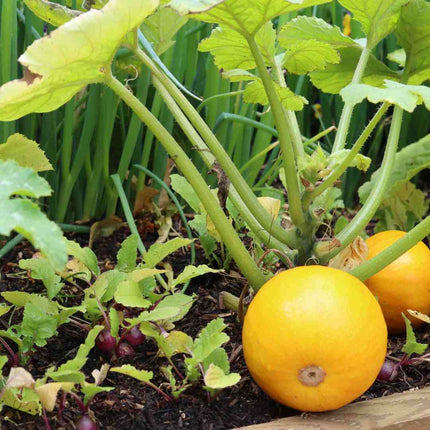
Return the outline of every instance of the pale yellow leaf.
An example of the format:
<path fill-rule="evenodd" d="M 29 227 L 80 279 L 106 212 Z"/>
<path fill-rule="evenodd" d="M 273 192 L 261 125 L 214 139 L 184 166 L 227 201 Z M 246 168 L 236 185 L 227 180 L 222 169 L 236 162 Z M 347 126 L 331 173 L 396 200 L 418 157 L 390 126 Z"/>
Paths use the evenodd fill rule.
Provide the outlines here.
<path fill-rule="evenodd" d="M 17 162 L 21 166 L 31 168 L 38 172 L 42 171 L 53 170 L 53 168 L 43 151 L 35 141 L 28 139 L 24 136 L 18 133 L 16 133 L 9 137 L 6 143 L 0 145 L 0 160 L 4 160 L 11 159 Z"/>
<path fill-rule="evenodd" d="M 59 382 L 54 382 L 52 383 L 48 383 L 38 387 L 35 389 L 43 406 L 48 412 L 52 412 L 55 407 L 58 392 L 62 387 L 63 383 Z"/>
<path fill-rule="evenodd" d="M 368 248 L 366 242 L 359 236 L 347 247 L 338 254 L 337 256 L 330 260 L 328 266 L 331 267 L 346 271 L 350 271 L 366 261 L 368 253 Z"/>
<path fill-rule="evenodd" d="M 7 388 L 23 388 L 25 387 L 30 388 L 34 388 L 35 381 L 32 376 L 30 372 L 21 367 L 12 367 L 9 374 L 6 385 Z"/>
<path fill-rule="evenodd" d="M 430 324 L 430 318 L 429 316 L 417 311 L 408 309 L 408 313 L 414 317 L 426 323 Z"/>
<path fill-rule="evenodd" d="M 281 200 L 270 197 L 259 197 L 258 199 L 261 204 L 266 210 L 270 215 L 273 220 L 276 219 L 279 213 L 281 206 Z"/>

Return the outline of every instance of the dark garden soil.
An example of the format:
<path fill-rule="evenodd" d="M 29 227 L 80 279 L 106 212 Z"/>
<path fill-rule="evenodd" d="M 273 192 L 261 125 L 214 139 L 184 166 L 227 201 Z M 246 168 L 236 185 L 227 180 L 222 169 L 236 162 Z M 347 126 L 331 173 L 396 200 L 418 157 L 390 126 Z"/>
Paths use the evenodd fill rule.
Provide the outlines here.
<path fill-rule="evenodd" d="M 241 347 L 241 327 L 235 316 L 220 305 L 219 293 L 226 290 L 239 295 L 245 283 L 235 271 L 222 275 L 210 275 L 194 279 L 187 292 L 197 294 L 198 300 L 184 320 L 176 324 L 176 328 L 194 337 L 211 319 L 221 316 L 229 326 L 226 331 L 231 338 L 226 348 L 230 358 L 232 370 L 241 374 L 242 379 L 236 387 L 223 390 L 217 399 L 210 401 L 206 391 L 198 386 L 185 392 L 177 402 L 168 402 L 152 389 L 127 376 L 110 373 L 104 385 L 116 386 L 114 391 L 97 395 L 91 405 L 91 411 L 101 429 L 186 429 L 205 430 L 232 429 L 248 425 L 266 422 L 298 413 L 272 401 L 253 382 L 246 368 Z M 51 340 L 45 348 L 40 349 L 35 353 L 26 367 L 36 378 L 42 376 L 48 367 L 57 366 L 75 355 L 78 347 L 85 340 L 85 332 L 70 325 L 60 327 L 58 336 Z M 428 385 L 430 377 L 430 364 L 425 363 L 417 366 L 408 366 L 401 370 L 398 381 L 390 383 L 377 381 L 358 401 L 387 395 Z M 3 260 L 1 269 L 0 292 L 14 290 L 33 292 L 43 292 L 40 284 L 18 275 L 17 261 L 21 258 L 28 258 L 34 251 L 24 242 Z M 165 359 L 157 357 L 155 344 L 147 341 L 133 358 L 121 358 L 115 365 L 129 363 L 139 368 L 153 371 L 158 384 L 165 382 L 160 375 L 159 367 L 166 364 Z M 121 242 L 129 233 L 128 228 L 122 228 L 109 237 L 95 241 L 93 249 L 99 258 L 101 268 L 110 269 L 114 267 L 116 254 Z M 45 429 L 43 419 L 3 408 L 0 429 Z M 62 419 L 58 421 L 56 411 L 48 415 L 52 429 L 74 429 L 73 424 L 80 415 L 79 407 L 71 400 L 66 406 Z M 85 369 L 89 381 L 92 370 L 100 367 L 109 359 L 93 349 Z M 402 357 L 403 337 L 391 337 L 389 345 L 389 354 L 396 357 Z M 189 255 L 178 253 L 169 262 L 176 271 L 189 263 Z M 424 327 L 416 332 L 418 340 L 427 344 L 430 340 L 430 329 Z M 147 221 L 141 221 L 140 230 L 149 232 L 145 241 L 148 246 L 155 237 Z M 88 242 L 88 236 L 71 234 L 71 238 L 84 244 Z M 0 328 L 7 328 L 7 318 L 0 320 Z M 201 255 L 199 263 L 206 263 Z"/>

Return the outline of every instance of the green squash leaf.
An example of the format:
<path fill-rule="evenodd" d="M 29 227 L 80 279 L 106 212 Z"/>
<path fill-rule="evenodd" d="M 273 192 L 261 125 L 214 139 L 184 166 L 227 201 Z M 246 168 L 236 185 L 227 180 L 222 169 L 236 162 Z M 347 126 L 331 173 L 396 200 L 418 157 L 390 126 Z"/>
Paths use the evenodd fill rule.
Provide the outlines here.
<path fill-rule="evenodd" d="M 199 46 L 199 50 L 203 52 L 210 52 L 214 57 L 215 63 L 220 70 L 231 70 L 235 69 L 250 70 L 256 68 L 255 61 L 246 39 L 238 32 L 230 28 L 216 27 L 212 32 L 210 37 L 202 41 Z M 256 34 L 256 41 L 262 53 L 268 67 L 272 67 L 275 56 L 275 47 L 276 33 L 271 22 L 267 22 Z"/>
<path fill-rule="evenodd" d="M 353 18 L 362 24 L 363 29 L 367 36 L 367 45 L 369 49 L 373 49 L 379 42 L 394 30 L 399 19 L 401 7 L 410 0 L 338 0 L 344 7 L 353 13 Z"/>
<path fill-rule="evenodd" d="M 20 167 L 14 160 L 9 160 L 7 161 L 0 161 L 0 199 L 4 199 L 8 198 L 12 195 L 16 195 L 37 198 L 44 196 L 51 196 L 52 191 L 46 180 L 37 175 L 35 171 L 29 168 Z"/>
<path fill-rule="evenodd" d="M 327 93 L 337 94 L 345 87 L 351 83 L 357 65 L 361 54 L 361 48 L 357 47 L 350 47 L 339 51 L 341 59 L 339 64 L 328 64 L 325 70 L 321 71 L 316 71 L 310 74 L 312 82 L 317 88 Z M 362 79 L 362 83 L 378 87 L 383 85 L 387 78 L 394 81 L 399 80 L 398 75 L 381 62 L 371 55 Z"/>
<path fill-rule="evenodd" d="M 397 64 L 401 67 L 405 67 L 406 61 L 406 53 L 404 49 L 399 49 L 392 52 L 387 55 L 387 59 Z"/>
<path fill-rule="evenodd" d="M 9 137 L 6 143 L 0 145 L 0 160 L 6 160 L 11 159 L 16 161 L 20 166 L 30 168 L 38 172 L 42 171 L 53 170 L 53 168 L 46 156 L 37 143 L 18 133 L 16 133 Z"/>
<path fill-rule="evenodd" d="M 16 195 L 37 198 L 43 196 L 48 196 L 52 193 L 49 185 L 44 179 L 38 176 L 34 170 L 22 167 L 12 160 L 0 161 L 0 234 L 7 236 L 14 230 L 25 237 L 47 257 L 56 270 L 62 270 L 67 260 L 66 248 L 63 239 L 62 230 L 42 213 L 37 205 L 31 201 L 18 198 L 8 199 L 12 195 Z"/>
<path fill-rule="evenodd" d="M 139 26 L 158 4 L 158 0 L 110 0 L 102 10 L 91 10 L 66 23 L 45 37 L 37 40 L 18 58 L 24 70 L 24 78 L 6 83 L 0 89 L 0 121 L 12 121 L 32 112 L 48 112 L 56 109 L 68 101 L 75 94 L 90 83 L 104 82 L 106 73 L 110 73 L 110 63 L 121 42 L 130 31 Z"/>
<path fill-rule="evenodd" d="M 219 24 L 223 27 L 228 27 L 233 29 L 244 35 L 255 35 L 262 26 L 277 16 L 312 6 L 328 3 L 331 0 L 261 0 L 257 1 L 253 0 L 226 0 L 222 2 L 214 0 L 172 0 L 170 6 L 182 14 L 193 13 L 193 18 L 207 22 Z"/>
<path fill-rule="evenodd" d="M 329 44 L 315 40 L 307 40 L 298 42 L 289 48 L 285 53 L 283 57 L 283 64 L 290 73 L 299 74 L 304 74 L 318 70 L 324 70 L 328 64 L 338 64 L 340 61 L 340 56 L 337 50 Z"/>
<path fill-rule="evenodd" d="M 334 48 L 339 49 L 354 46 L 359 46 L 354 40 L 343 34 L 339 27 L 332 26 L 321 19 L 314 17 L 299 16 L 283 26 L 279 34 L 279 44 L 286 49 L 292 48 L 296 43 L 306 41 L 317 41 L 326 43 Z"/>
<path fill-rule="evenodd" d="M 81 14 L 81 12 L 74 10 L 68 8 L 56 3 L 50 1 L 44 0 L 24 0 L 25 5 L 37 16 L 43 20 L 57 27 L 62 25 Z"/>
<path fill-rule="evenodd" d="M 179 0 L 172 0 L 168 5 L 179 13 L 184 15 L 189 14 L 198 13 L 207 11 L 212 8 L 226 0 L 185 0 L 187 1 Z"/>
<path fill-rule="evenodd" d="M 403 7 L 396 32 L 396 36 L 399 43 L 405 50 L 409 65 L 409 76 L 408 83 L 418 85 L 430 79 L 430 4 L 424 0 L 410 0 L 408 4 Z"/>
<path fill-rule="evenodd" d="M 399 182 L 403 182 L 408 181 L 423 170 L 430 167 L 430 134 L 419 141 L 409 145 L 404 148 L 396 154 L 395 162 L 389 183 L 392 188 L 396 186 Z M 359 190 L 359 195 L 361 203 L 364 203 L 367 199 L 371 191 L 379 179 L 380 172 L 379 168 L 372 176 L 370 181 L 361 186 Z"/>
<path fill-rule="evenodd" d="M 179 15 L 174 9 L 163 7 L 159 7 L 155 13 L 145 20 L 141 27 L 141 29 L 146 38 L 152 45 L 157 55 L 161 55 L 176 43 L 174 38 L 177 32 L 187 23 L 188 19 L 186 17 Z"/>
<path fill-rule="evenodd" d="M 274 82 L 274 86 L 280 100 L 285 109 L 295 111 L 299 111 L 303 109 L 304 105 L 308 103 L 305 98 L 297 95 L 288 88 L 280 86 Z M 268 97 L 263 84 L 259 78 L 255 78 L 255 80 L 247 85 L 244 92 L 243 97 L 244 102 L 254 104 L 268 105 L 269 103 Z"/>
<path fill-rule="evenodd" d="M 399 182 L 389 190 L 388 195 L 382 202 L 378 210 L 375 214 L 375 218 L 377 218 L 378 222 L 375 227 L 375 232 L 394 230 L 409 231 L 424 218 L 428 211 L 429 207 L 429 201 L 426 201 L 426 195 L 409 180 L 404 182 Z"/>
<path fill-rule="evenodd" d="M 361 102 L 366 98 L 372 103 L 377 104 L 384 102 L 396 105 L 409 112 L 413 112 L 418 105 L 424 104 L 429 111 L 430 109 L 430 88 L 425 86 L 411 85 L 405 85 L 397 82 L 386 80 L 384 88 L 377 88 L 373 86 L 362 84 L 351 84 L 344 88 L 340 93 L 345 103 L 357 104 Z"/>

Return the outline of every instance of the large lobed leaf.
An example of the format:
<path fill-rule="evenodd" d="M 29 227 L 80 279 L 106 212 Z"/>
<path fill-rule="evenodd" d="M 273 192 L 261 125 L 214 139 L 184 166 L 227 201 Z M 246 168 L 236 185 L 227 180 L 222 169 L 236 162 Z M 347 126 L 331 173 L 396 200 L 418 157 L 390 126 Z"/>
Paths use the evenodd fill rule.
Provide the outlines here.
<path fill-rule="evenodd" d="M 32 112 L 48 112 L 54 110 L 64 104 L 77 92 L 90 83 L 103 82 L 109 70 L 112 58 L 124 37 L 132 30 L 140 25 L 145 18 L 158 6 L 158 0 L 112 0 L 101 10 L 91 10 L 68 22 L 47 36 L 34 42 L 19 59 L 24 69 L 24 78 L 7 83 L 0 88 L 0 121 L 14 120 Z"/>
<path fill-rule="evenodd" d="M 50 260 L 55 269 L 62 270 L 67 260 L 66 248 L 60 228 L 42 213 L 37 205 L 30 200 L 17 198 L 9 199 L 13 195 L 37 198 L 51 195 L 51 190 L 48 183 L 42 178 L 38 176 L 34 170 L 22 167 L 12 160 L 0 161 L 0 234 L 8 236 L 13 230 L 23 235 Z"/>
<path fill-rule="evenodd" d="M 280 45 L 287 49 L 291 48 L 293 46 L 298 42 L 305 41 L 312 41 L 317 40 L 328 44 L 338 49 L 353 46 L 358 46 L 357 42 L 342 33 L 339 27 L 332 26 L 321 19 L 314 17 L 299 16 L 292 20 L 282 28 L 279 34 L 279 41 Z"/>
<path fill-rule="evenodd" d="M 29 9 L 36 15 L 40 18 L 49 23 L 57 27 L 62 25 L 81 14 L 80 11 L 73 10 L 59 4 L 50 1 L 44 0 L 24 0 L 24 2 Z"/>
<path fill-rule="evenodd" d="M 384 88 L 377 88 L 373 86 L 362 84 L 352 84 L 344 88 L 340 93 L 345 103 L 358 104 L 366 98 L 372 103 L 377 104 L 383 102 L 394 104 L 409 112 L 413 112 L 418 105 L 424 104 L 429 111 L 430 109 L 430 88 L 425 86 L 413 85 L 405 85 L 397 82 L 386 80 Z"/>
<path fill-rule="evenodd" d="M 393 31 L 397 24 L 402 6 L 409 2 L 409 0 L 338 0 L 344 7 L 353 13 L 354 18 L 362 24 L 364 30 L 367 35 L 367 46 L 371 49 L 375 47 L 381 40 Z"/>
<path fill-rule="evenodd" d="M 355 46 L 339 50 L 341 58 L 339 64 L 328 64 L 325 70 L 317 71 L 310 74 L 312 82 L 316 87 L 325 92 L 330 93 L 337 94 L 345 87 L 351 83 L 357 65 L 361 54 L 361 47 Z M 367 66 L 363 75 L 362 82 L 370 85 L 379 87 L 383 85 L 386 79 L 395 81 L 400 79 L 397 73 L 391 70 L 371 54 Z"/>
<path fill-rule="evenodd" d="M 145 21 L 141 27 L 143 33 L 147 39 L 152 44 L 157 55 L 161 55 L 175 44 L 175 35 L 188 21 L 187 17 L 181 16 L 175 11 L 169 8 L 163 7 L 159 7 L 157 11 L 147 19 Z"/>
<path fill-rule="evenodd" d="M 330 2 L 330 0 L 261 0 L 257 1 L 253 0 L 226 0 L 222 2 L 214 0 L 172 0 L 170 6 L 182 14 L 193 13 L 193 18 L 207 22 L 219 24 L 223 27 L 228 27 L 233 29 L 244 35 L 254 35 L 265 23 L 282 14 L 299 10 L 305 8 Z"/>
<path fill-rule="evenodd" d="M 247 71 L 238 69 L 234 69 L 224 73 L 223 77 L 230 79 L 232 82 L 247 81 L 252 81 L 246 85 L 243 96 L 244 103 L 248 103 L 266 105 L 270 103 L 262 81 L 260 78 Z M 304 104 L 308 103 L 304 97 L 297 95 L 287 87 L 282 87 L 274 82 L 274 88 L 278 95 L 279 99 L 284 107 L 288 110 L 299 111 L 303 109 Z"/>
<path fill-rule="evenodd" d="M 238 32 L 230 28 L 216 27 L 212 32 L 210 37 L 202 41 L 199 46 L 199 50 L 203 52 L 210 52 L 214 57 L 215 63 L 220 70 L 230 70 L 235 69 L 250 70 L 256 68 L 254 57 L 244 36 Z M 255 37 L 257 43 L 263 55 L 267 66 L 272 67 L 275 56 L 275 47 L 276 33 L 271 22 L 267 22 L 257 33 Z"/>
<path fill-rule="evenodd" d="M 4 144 L 0 144 L 0 160 L 6 160 L 11 159 L 16 161 L 20 166 L 32 168 L 36 171 L 42 171 L 53 170 L 53 168 L 43 151 L 36 142 L 27 138 L 19 133 L 12 134 Z"/>
<path fill-rule="evenodd" d="M 408 83 L 419 85 L 430 78 L 430 4 L 424 0 L 411 0 L 402 10 L 396 32 L 396 36 L 400 44 L 404 49 L 408 58 L 409 78 Z"/>
<path fill-rule="evenodd" d="M 410 180 L 412 178 L 421 171 L 430 167 L 430 134 L 417 142 L 407 146 L 396 154 L 395 162 L 393 168 L 390 180 L 391 187 L 394 188 L 396 184 Z M 379 179 L 380 173 L 380 169 L 378 169 L 372 176 L 370 181 L 364 184 L 359 190 L 359 194 L 361 202 L 364 203 L 367 199 L 371 191 Z"/>

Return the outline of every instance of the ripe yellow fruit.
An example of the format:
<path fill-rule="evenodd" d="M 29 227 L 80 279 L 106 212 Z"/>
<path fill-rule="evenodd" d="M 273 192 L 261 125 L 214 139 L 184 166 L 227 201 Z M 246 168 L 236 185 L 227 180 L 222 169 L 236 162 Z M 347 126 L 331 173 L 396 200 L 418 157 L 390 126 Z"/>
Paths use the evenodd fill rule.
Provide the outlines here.
<path fill-rule="evenodd" d="M 245 359 L 249 370 L 257 384 L 270 396 L 277 401 L 298 410 L 319 412 L 336 409 L 354 400 L 369 388 L 376 378 L 385 358 L 387 342 L 387 328 L 378 302 L 365 285 L 352 275 L 337 269 L 320 266 L 309 266 L 287 270 L 275 276 L 261 288 L 251 303 L 246 314 L 242 334 Z"/>
<path fill-rule="evenodd" d="M 407 309 L 418 311 L 427 315 L 430 313 L 430 250 L 424 243 L 420 242 L 384 269 L 364 282 L 378 299 L 386 320 L 389 332 L 393 334 L 405 332 L 405 323 L 401 314 L 403 312 L 411 321 L 414 327 L 421 325 L 421 321 L 409 315 Z M 400 231 L 385 231 L 370 237 L 366 242 L 369 249 L 368 259 L 372 258 L 404 236 L 407 233 Z"/>

